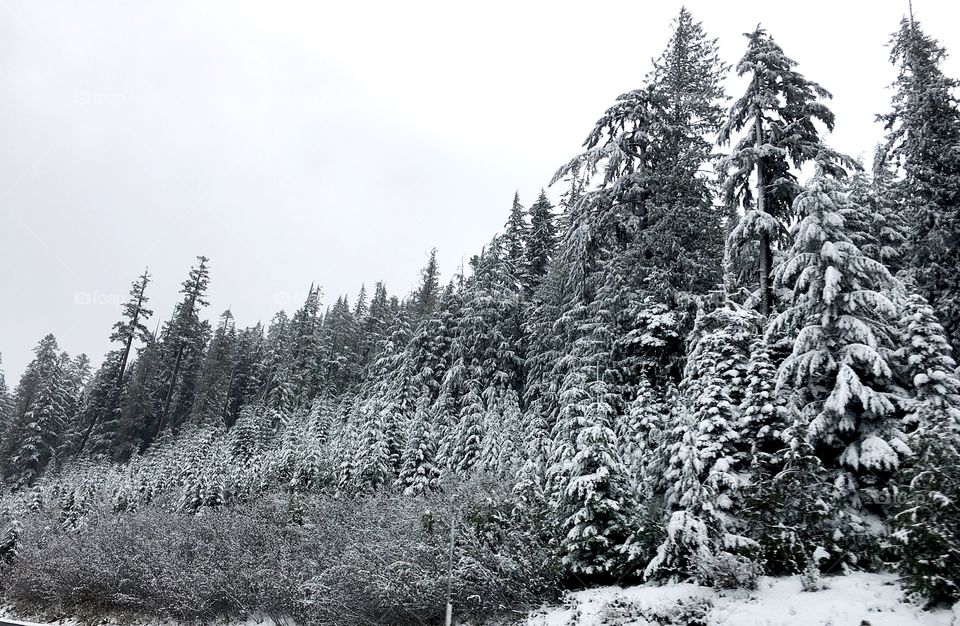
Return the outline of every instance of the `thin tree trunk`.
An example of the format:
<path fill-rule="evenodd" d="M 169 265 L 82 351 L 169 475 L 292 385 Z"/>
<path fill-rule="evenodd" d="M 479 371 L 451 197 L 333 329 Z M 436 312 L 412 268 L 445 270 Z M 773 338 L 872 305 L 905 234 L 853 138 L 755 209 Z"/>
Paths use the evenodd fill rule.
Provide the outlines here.
<path fill-rule="evenodd" d="M 184 350 L 182 342 L 178 349 L 173 371 L 165 399 L 163 409 L 159 418 L 156 432 L 156 436 L 159 436 L 168 413 L 181 363 Z"/>

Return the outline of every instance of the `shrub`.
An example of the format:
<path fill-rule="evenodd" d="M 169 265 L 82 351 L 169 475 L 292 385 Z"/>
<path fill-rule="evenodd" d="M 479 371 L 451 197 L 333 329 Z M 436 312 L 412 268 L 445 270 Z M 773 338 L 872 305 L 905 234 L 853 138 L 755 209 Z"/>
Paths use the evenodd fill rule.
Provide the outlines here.
<path fill-rule="evenodd" d="M 718 554 L 700 561 L 697 566 L 698 573 L 697 578 L 700 583 L 722 589 L 744 589 L 753 590 L 757 589 L 760 573 L 760 566 L 744 556 L 722 552 Z"/>
<path fill-rule="evenodd" d="M 302 623 L 420 623 L 440 619 L 445 611 L 450 513 L 457 520 L 452 589 L 456 614 L 461 618 L 479 618 L 535 605 L 554 597 L 561 571 L 548 543 L 539 539 L 528 521 L 513 516 L 509 491 L 475 484 L 456 489 L 452 510 L 449 496 L 432 494 L 418 499 L 385 492 L 357 500 L 308 495 L 293 505 L 287 496 L 272 496 L 256 502 L 215 509 L 203 508 L 198 516 L 176 512 L 160 504 L 145 505 L 136 512 L 114 513 L 109 502 L 88 513 L 78 531 L 63 528 L 56 511 L 40 511 L 25 518 L 16 559 L 3 574 L 7 599 L 28 610 L 89 614 L 93 611 L 136 614 L 209 622 L 217 618 L 244 618 L 252 614 L 293 617 Z"/>

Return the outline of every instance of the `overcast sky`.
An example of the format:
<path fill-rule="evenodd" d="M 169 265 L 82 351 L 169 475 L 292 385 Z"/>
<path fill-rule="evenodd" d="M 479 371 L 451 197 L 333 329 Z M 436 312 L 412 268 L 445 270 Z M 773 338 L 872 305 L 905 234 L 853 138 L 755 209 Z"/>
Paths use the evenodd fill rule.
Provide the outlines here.
<path fill-rule="evenodd" d="M 267 320 L 280 308 L 296 309 L 313 280 L 323 286 L 326 304 L 381 279 L 395 295 L 408 294 L 431 247 L 436 246 L 445 277 L 501 228 L 516 189 L 527 206 L 559 165 L 575 154 L 592 124 L 617 95 L 638 86 L 669 36 L 668 26 L 682 3 L 629 1 L 339 2 L 237 2 L 4 0 L 0 7 L 0 346 L 9 386 L 13 386 L 41 336 L 52 331 L 69 353 L 87 352 L 98 363 L 131 281 L 149 265 L 154 323 L 170 315 L 181 283 L 198 253 L 212 257 L 209 318 L 231 307 L 241 326 Z M 762 22 L 806 75 L 832 91 L 838 128 L 829 142 L 847 153 L 869 156 L 881 133 L 873 115 L 887 109 L 892 74 L 885 45 L 906 9 L 906 0 L 783 2 L 695 0 L 685 3 L 720 44 L 724 59 L 733 65 L 745 49 L 742 33 Z M 915 12 L 929 32 L 960 56 L 955 2 L 916 0 Z M 960 76 L 954 58 L 946 70 Z"/>

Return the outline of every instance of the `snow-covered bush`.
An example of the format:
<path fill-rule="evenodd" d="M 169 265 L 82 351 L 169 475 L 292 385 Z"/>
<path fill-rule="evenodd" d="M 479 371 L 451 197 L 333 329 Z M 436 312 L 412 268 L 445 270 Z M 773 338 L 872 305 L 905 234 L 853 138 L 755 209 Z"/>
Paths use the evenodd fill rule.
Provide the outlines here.
<path fill-rule="evenodd" d="M 95 606 L 107 611 L 207 622 L 224 617 L 246 617 L 250 612 L 295 618 L 299 623 L 420 623 L 440 620 L 445 605 L 450 519 L 455 520 L 453 588 L 457 616 L 483 617 L 514 608 L 526 608 L 555 597 L 562 572 L 558 557 L 535 522 L 516 516 L 509 486 L 473 481 L 463 485 L 448 485 L 447 493 L 416 498 L 388 492 L 354 500 L 307 494 L 270 494 L 257 501 L 185 513 L 169 501 L 142 506 L 138 511 L 116 514 L 109 499 L 87 513 L 81 527 L 63 527 L 54 506 L 25 517 L 16 559 L 1 573 L 7 600 L 24 607 L 46 610 Z"/>
<path fill-rule="evenodd" d="M 806 592 L 817 592 L 828 588 L 823 579 L 819 566 L 812 562 L 800 573 L 800 579 L 802 590 Z"/>
<path fill-rule="evenodd" d="M 756 590 L 761 573 L 759 565 L 744 556 L 731 554 L 727 552 L 721 552 L 699 561 L 697 565 L 697 578 L 700 583 L 721 589 L 741 589 Z"/>
<path fill-rule="evenodd" d="M 692 596 L 677 600 L 674 604 L 664 607 L 657 607 L 648 611 L 645 616 L 649 622 L 666 626 L 708 626 L 707 618 L 713 607 L 713 602 L 709 597 Z"/>

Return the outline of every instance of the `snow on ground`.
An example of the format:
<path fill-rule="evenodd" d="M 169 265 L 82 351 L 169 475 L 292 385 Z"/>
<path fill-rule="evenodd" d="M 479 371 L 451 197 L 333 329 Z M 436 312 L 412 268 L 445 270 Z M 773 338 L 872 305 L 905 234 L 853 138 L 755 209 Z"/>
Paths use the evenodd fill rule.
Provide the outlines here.
<path fill-rule="evenodd" d="M 569 594 L 565 607 L 549 609 L 529 616 L 526 626 L 652 626 L 701 624 L 711 626 L 954 626 L 953 612 L 946 609 L 926 611 L 904 601 L 902 592 L 893 575 L 854 573 L 846 576 L 825 578 L 830 588 L 815 592 L 803 592 L 798 577 L 762 578 L 757 591 L 718 591 L 689 583 L 665 586 L 608 587 Z M 954 625 L 960 626 L 960 618 Z"/>

